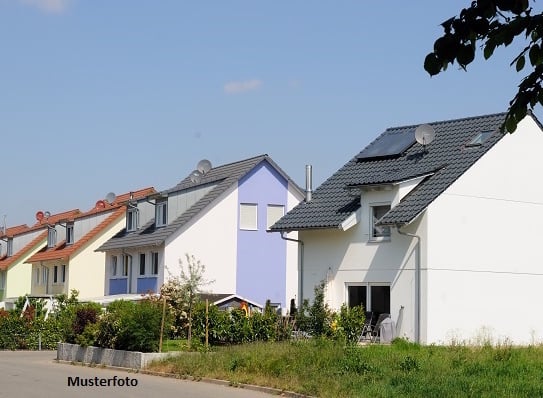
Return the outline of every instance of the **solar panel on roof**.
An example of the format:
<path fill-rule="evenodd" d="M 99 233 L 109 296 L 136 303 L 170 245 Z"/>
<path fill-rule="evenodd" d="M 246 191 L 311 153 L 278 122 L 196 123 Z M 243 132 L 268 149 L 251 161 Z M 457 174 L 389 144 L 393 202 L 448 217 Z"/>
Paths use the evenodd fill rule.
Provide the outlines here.
<path fill-rule="evenodd" d="M 397 156 L 401 154 L 416 142 L 414 130 L 400 130 L 398 131 L 388 131 L 383 134 L 358 154 L 357 159 L 362 160 L 385 158 Z"/>

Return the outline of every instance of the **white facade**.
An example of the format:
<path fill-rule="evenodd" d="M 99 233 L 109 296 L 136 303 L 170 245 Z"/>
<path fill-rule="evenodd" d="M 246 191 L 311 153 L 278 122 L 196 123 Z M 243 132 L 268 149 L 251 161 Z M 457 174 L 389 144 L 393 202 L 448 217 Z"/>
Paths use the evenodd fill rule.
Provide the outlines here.
<path fill-rule="evenodd" d="M 520 345 L 543 341 L 543 314 L 538 307 L 543 300 L 543 269 L 543 255 L 539 246 L 543 240 L 543 185 L 538 182 L 543 170 L 540 155 L 543 144 L 543 133 L 533 119 L 528 117 L 520 123 L 516 132 L 503 138 L 402 231 L 419 237 L 401 235 L 392 227 L 390 240 L 371 242 L 371 205 L 390 203 L 394 207 L 420 180 L 363 190 L 361 194 L 361 207 L 344 230 L 302 230 L 299 235 L 305 246 L 303 277 L 303 297 L 313 299 L 313 288 L 323 279 L 326 283 L 326 297 L 330 306 L 336 310 L 349 300 L 349 286 L 390 286 L 390 314 L 396 324 L 398 336 L 417 340 L 417 292 L 420 292 L 420 342 L 444 344 L 454 342 L 478 343 L 511 341 Z M 420 265 L 420 291 L 416 283 L 416 265 Z"/>

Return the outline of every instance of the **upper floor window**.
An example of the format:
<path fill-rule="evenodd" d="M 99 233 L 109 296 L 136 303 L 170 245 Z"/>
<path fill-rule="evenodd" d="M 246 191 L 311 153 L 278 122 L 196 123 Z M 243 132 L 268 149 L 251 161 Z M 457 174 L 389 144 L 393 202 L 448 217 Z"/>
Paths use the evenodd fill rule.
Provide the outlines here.
<path fill-rule="evenodd" d="M 117 256 L 112 256 L 111 259 L 111 276 L 115 277 L 116 275 L 117 277 L 118 269 L 118 260 Z"/>
<path fill-rule="evenodd" d="M 145 253 L 140 253 L 139 258 L 139 265 L 140 269 L 139 272 L 140 276 L 141 276 L 145 275 L 146 271 L 146 257 Z"/>
<path fill-rule="evenodd" d="M 155 208 L 156 212 L 155 217 L 155 222 L 157 227 L 161 227 L 167 225 L 167 201 L 160 201 L 162 202 L 157 202 Z"/>
<path fill-rule="evenodd" d="M 55 228 L 49 227 L 48 230 L 48 237 L 47 244 L 48 248 L 51 248 L 55 246 L 57 242 L 57 232 Z"/>
<path fill-rule="evenodd" d="M 284 214 L 284 206 L 282 205 L 271 205 L 271 204 L 267 206 L 267 230 L 269 230 L 271 226 L 277 222 Z"/>
<path fill-rule="evenodd" d="M 375 205 L 371 207 L 371 240 L 377 241 L 382 240 L 389 240 L 391 232 L 389 226 L 379 226 L 375 224 L 391 209 L 390 205 Z"/>
<path fill-rule="evenodd" d="M 151 271 L 152 275 L 158 275 L 158 252 L 152 252 L 151 255 Z"/>
<path fill-rule="evenodd" d="M 6 253 L 8 257 L 12 256 L 13 254 L 13 238 L 8 238 L 7 243 L 7 253 Z"/>
<path fill-rule="evenodd" d="M 74 224 L 72 223 L 70 223 L 66 225 L 66 244 L 73 244 L 74 242 Z"/>
<path fill-rule="evenodd" d="M 493 133 L 493 131 L 482 131 L 477 134 L 466 146 L 470 147 L 471 146 L 479 146 L 483 144 Z"/>
<path fill-rule="evenodd" d="M 139 213 L 137 208 L 129 208 L 127 211 L 126 225 L 126 229 L 128 232 L 137 230 L 138 226 L 138 218 Z"/>
<path fill-rule="evenodd" d="M 257 223 L 257 204 L 242 203 L 240 204 L 239 223 L 239 228 L 243 230 L 258 230 Z"/>

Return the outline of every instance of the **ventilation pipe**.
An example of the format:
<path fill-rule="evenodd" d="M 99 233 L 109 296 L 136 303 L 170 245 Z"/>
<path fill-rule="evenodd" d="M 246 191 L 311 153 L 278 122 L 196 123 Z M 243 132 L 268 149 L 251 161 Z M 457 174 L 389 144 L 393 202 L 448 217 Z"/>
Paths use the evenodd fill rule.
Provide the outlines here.
<path fill-rule="evenodd" d="M 306 165 L 306 195 L 305 200 L 306 202 L 310 202 L 312 198 L 312 166 L 310 165 Z"/>

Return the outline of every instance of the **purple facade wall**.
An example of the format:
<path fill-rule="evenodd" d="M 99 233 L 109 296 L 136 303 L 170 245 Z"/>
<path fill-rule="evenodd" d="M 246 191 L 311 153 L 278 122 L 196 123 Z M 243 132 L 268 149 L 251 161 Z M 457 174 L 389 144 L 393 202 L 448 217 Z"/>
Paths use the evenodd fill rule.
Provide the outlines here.
<path fill-rule="evenodd" d="M 239 229 L 239 204 L 238 209 L 237 269 L 236 276 L 236 294 L 259 303 L 263 305 L 268 298 L 273 303 L 281 303 L 282 307 L 286 308 L 285 296 L 286 292 L 286 242 L 280 238 L 279 233 L 266 233 L 267 221 L 267 208 L 268 204 L 284 206 L 286 213 L 288 196 L 288 181 L 266 162 L 262 162 L 238 183 L 238 197 L 239 203 L 255 203 L 259 206 L 257 212 L 258 230 L 254 231 L 243 230 Z"/>

